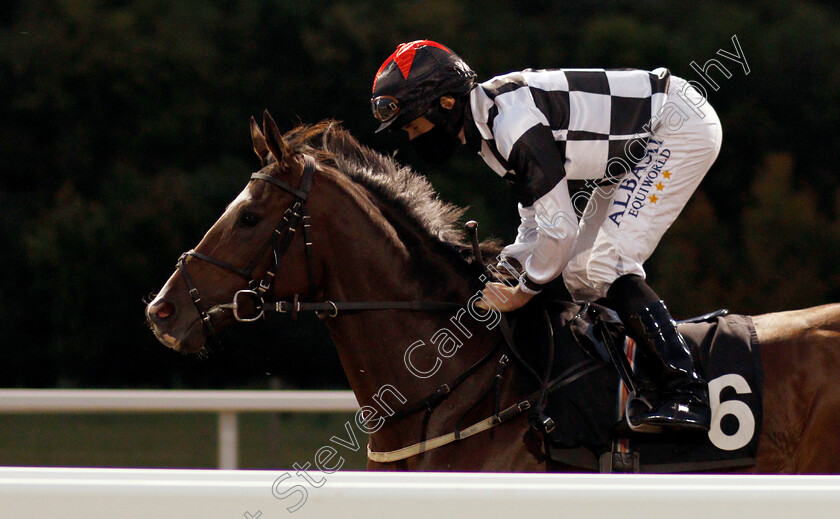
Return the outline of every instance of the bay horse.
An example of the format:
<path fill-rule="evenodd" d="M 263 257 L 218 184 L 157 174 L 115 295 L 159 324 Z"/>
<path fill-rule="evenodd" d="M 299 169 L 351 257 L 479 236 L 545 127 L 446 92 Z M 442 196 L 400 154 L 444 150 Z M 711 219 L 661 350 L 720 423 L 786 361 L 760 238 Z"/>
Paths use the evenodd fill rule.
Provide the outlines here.
<path fill-rule="evenodd" d="M 251 118 L 252 143 L 263 166 L 196 246 L 180 258 L 177 269 L 145 311 L 154 335 L 167 347 L 186 353 L 200 352 L 218 329 L 235 321 L 255 318 L 266 308 L 293 313 L 317 309 L 337 349 L 344 372 L 361 407 L 355 423 L 369 434 L 369 450 L 375 453 L 399 450 L 431 438 L 445 437 L 465 423 L 478 423 L 499 409 L 513 409 L 534 386 L 525 369 L 513 361 L 502 378 L 497 362 L 481 362 L 504 338 L 493 312 L 474 312 L 484 270 L 477 262 L 458 222 L 464 211 L 439 199 L 426 178 L 363 146 L 333 121 L 300 126 L 283 135 L 266 110 L 262 129 Z M 764 376 L 764 419 L 755 466 L 734 470 L 743 473 L 840 473 L 840 404 L 840 393 L 834 386 L 840 378 L 840 303 L 813 308 L 755 316 L 753 320 L 760 345 Z M 371 470 L 532 471 L 565 470 L 540 457 L 526 414 L 513 412 L 512 418 L 486 431 L 392 462 L 368 461 Z M 497 406 L 487 394 L 493 383 L 498 384 Z M 486 255 L 500 251 L 494 243 L 481 244 Z M 434 413 L 426 412 L 431 394 L 434 398 Z"/>

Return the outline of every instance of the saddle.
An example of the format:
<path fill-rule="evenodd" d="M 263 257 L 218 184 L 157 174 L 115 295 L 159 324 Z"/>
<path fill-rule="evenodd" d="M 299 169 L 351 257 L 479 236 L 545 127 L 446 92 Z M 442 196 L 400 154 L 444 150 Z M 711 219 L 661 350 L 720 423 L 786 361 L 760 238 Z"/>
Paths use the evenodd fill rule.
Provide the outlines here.
<path fill-rule="evenodd" d="M 634 342 L 625 335 L 621 322 L 612 310 L 596 304 L 580 305 L 538 298 L 531 304 L 509 315 L 513 339 L 524 361 L 532 366 L 546 366 L 546 354 L 553 353 L 551 369 L 545 379 L 545 401 L 531 411 L 532 428 L 543 435 L 545 455 L 555 462 L 576 468 L 606 472 L 692 472 L 754 465 L 761 425 L 763 380 L 758 341 L 750 318 L 722 310 L 677 323 L 689 346 L 697 368 L 708 382 L 713 416 L 711 430 L 707 433 L 680 433 L 642 434 L 634 432 L 626 423 L 625 411 L 631 399 L 644 397 L 654 387 L 645 375 L 647 359 L 637 353 Z"/>

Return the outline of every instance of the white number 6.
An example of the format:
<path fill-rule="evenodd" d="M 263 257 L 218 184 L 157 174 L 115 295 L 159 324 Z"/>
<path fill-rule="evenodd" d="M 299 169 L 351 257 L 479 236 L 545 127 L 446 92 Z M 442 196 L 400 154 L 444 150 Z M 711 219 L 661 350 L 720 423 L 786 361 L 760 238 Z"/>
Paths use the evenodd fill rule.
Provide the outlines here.
<path fill-rule="evenodd" d="M 725 387 L 733 387 L 738 394 L 748 394 L 752 392 L 748 382 L 741 376 L 737 374 L 727 374 L 710 381 L 709 390 L 712 419 L 711 428 L 708 434 L 710 441 L 721 450 L 730 451 L 739 449 L 747 445 L 751 440 L 755 431 L 755 419 L 748 405 L 740 400 L 734 400 L 720 401 L 720 394 Z M 725 415 L 733 415 L 738 421 L 738 429 L 733 435 L 727 435 L 721 428 L 721 421 Z"/>

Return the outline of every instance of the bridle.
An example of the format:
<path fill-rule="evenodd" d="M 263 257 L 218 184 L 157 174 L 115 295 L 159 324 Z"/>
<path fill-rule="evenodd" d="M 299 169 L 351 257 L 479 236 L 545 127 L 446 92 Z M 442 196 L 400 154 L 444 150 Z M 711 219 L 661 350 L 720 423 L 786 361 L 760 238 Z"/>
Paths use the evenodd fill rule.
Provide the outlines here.
<path fill-rule="evenodd" d="M 314 157 L 304 154 L 304 167 L 299 186 L 295 187 L 269 175 L 257 172 L 251 175 L 250 180 L 264 181 L 292 195 L 295 201 L 284 213 L 282 220 L 264 246 L 246 267 L 241 268 L 208 255 L 191 250 L 182 254 L 177 263 L 177 267 L 185 281 L 190 297 L 208 334 L 216 343 L 220 342 L 212 321 L 212 313 L 221 310 L 232 310 L 235 320 L 242 322 L 252 322 L 264 317 L 266 311 L 289 313 L 294 317 L 301 311 L 316 311 L 323 317 L 337 317 L 339 313 L 370 310 L 401 310 L 434 311 L 455 310 L 463 308 L 463 304 L 438 301 L 407 301 L 319 302 L 301 302 L 299 294 L 295 294 L 292 301 L 278 301 L 268 304 L 265 299 L 280 268 L 282 258 L 288 250 L 301 224 L 304 243 L 305 257 L 309 282 L 309 299 L 315 299 L 315 289 L 313 271 L 311 225 L 307 204 L 316 168 Z M 232 301 L 207 308 L 186 268 L 189 257 L 201 260 L 233 273 L 246 280 L 248 288 L 236 292 Z M 271 263 L 262 279 L 257 281 L 252 275 L 269 248 L 273 251 Z M 257 311 L 255 316 L 245 316 L 240 312 L 248 301 Z"/>
<path fill-rule="evenodd" d="M 321 316 L 335 318 L 342 312 L 381 310 L 455 311 L 465 308 L 461 303 L 419 300 L 407 301 L 317 302 L 301 302 L 297 293 L 291 301 L 277 301 L 268 306 L 265 299 L 280 268 L 282 258 L 289 248 L 298 230 L 298 226 L 302 225 L 310 298 L 314 298 L 315 288 L 312 266 L 312 241 L 310 233 L 311 224 L 307 204 L 316 168 L 314 157 L 304 154 L 304 167 L 299 186 L 294 186 L 263 173 L 253 173 L 249 179 L 265 181 L 292 195 L 295 201 L 284 213 L 282 220 L 264 246 L 246 267 L 242 268 L 193 250 L 182 253 L 176 265 L 183 277 L 190 296 L 208 334 L 216 343 L 221 343 L 212 322 L 213 311 L 230 309 L 238 322 L 252 322 L 264 317 L 266 311 L 289 312 L 293 317 L 300 311 L 319 311 Z M 501 354 L 493 384 L 468 412 L 473 410 L 491 391 L 495 393 L 494 413 L 491 417 L 465 429 L 461 429 L 461 423 L 466 417 L 466 413 L 458 422 L 456 432 L 426 442 L 426 431 L 432 412 L 458 387 L 498 354 L 498 344 L 460 375 L 440 386 L 429 396 L 405 405 L 401 411 L 388 417 L 394 420 L 425 410 L 420 443 L 397 451 L 378 453 L 368 452 L 369 459 L 385 462 L 406 458 L 447 443 L 465 438 L 508 421 L 532 407 L 531 417 L 542 423 L 543 430 L 551 432 L 543 412 L 548 394 L 599 368 L 591 358 L 571 367 L 555 379 L 549 380 L 550 369 L 553 356 L 553 340 L 549 340 L 546 374 L 542 376 L 535 372 L 521 356 L 514 343 L 512 330 L 503 315 L 500 328 L 508 353 L 536 379 L 540 387 L 537 392 L 505 409 L 500 409 L 499 393 L 502 374 L 511 359 L 507 354 Z M 198 259 L 240 276 L 247 281 L 248 288 L 236 292 L 232 302 L 206 308 L 198 290 L 186 269 L 188 258 Z M 252 275 L 269 248 L 273 251 L 272 260 L 263 278 L 258 281 Z M 256 316 L 244 316 L 239 314 L 244 298 L 250 298 L 257 312 Z M 471 231 L 476 262 L 484 266 L 474 227 Z"/>

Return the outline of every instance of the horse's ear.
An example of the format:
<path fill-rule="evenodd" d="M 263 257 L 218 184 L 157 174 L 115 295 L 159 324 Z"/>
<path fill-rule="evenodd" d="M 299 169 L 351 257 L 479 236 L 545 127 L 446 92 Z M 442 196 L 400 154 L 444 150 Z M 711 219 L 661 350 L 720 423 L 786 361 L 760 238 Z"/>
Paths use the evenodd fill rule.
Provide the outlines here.
<path fill-rule="evenodd" d="M 250 130 L 255 153 L 256 153 L 260 160 L 262 166 L 266 166 L 268 156 L 270 152 L 267 146 L 265 137 L 258 125 L 255 118 L 252 116 L 250 120 Z"/>
<path fill-rule="evenodd" d="M 263 120 L 263 132 L 265 136 L 265 142 L 268 149 L 274 156 L 278 164 L 282 162 L 291 152 L 290 148 L 282 135 L 275 122 L 267 110 L 265 110 Z"/>

